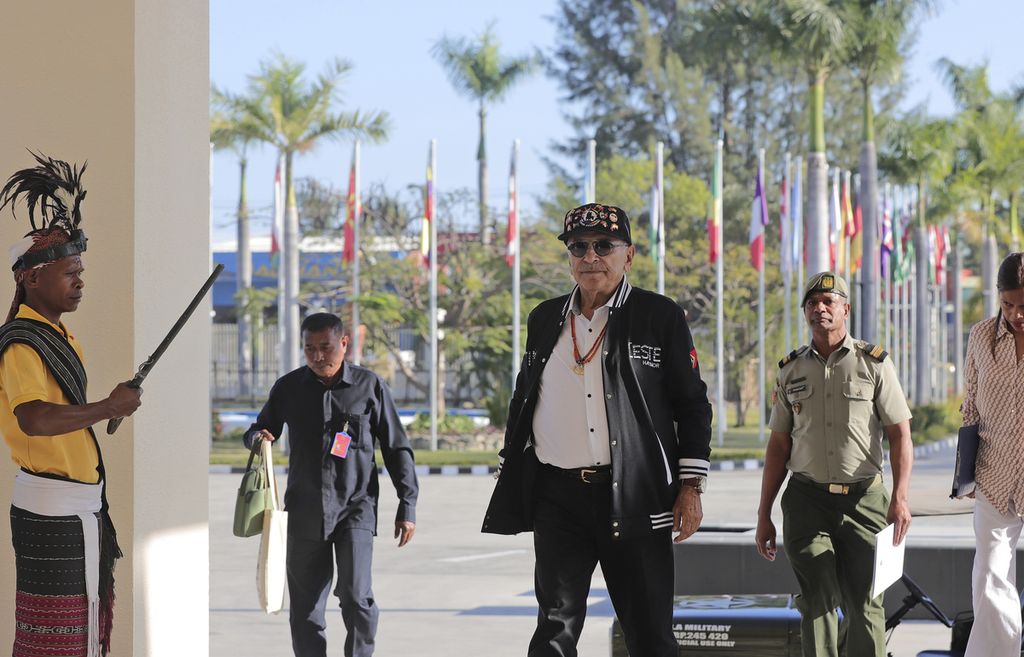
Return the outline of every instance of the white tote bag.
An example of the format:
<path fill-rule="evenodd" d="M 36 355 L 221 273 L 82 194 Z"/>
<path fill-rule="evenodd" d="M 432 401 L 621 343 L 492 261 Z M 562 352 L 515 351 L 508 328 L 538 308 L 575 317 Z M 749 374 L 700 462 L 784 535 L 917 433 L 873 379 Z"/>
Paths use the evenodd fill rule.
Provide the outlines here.
<path fill-rule="evenodd" d="M 267 613 L 277 613 L 283 608 L 286 577 L 287 521 L 287 511 L 281 510 L 271 451 L 271 442 L 263 441 L 262 449 L 263 463 L 268 468 L 267 479 L 269 483 L 272 508 L 264 512 L 263 529 L 261 537 L 257 573 L 257 588 L 261 607 Z"/>

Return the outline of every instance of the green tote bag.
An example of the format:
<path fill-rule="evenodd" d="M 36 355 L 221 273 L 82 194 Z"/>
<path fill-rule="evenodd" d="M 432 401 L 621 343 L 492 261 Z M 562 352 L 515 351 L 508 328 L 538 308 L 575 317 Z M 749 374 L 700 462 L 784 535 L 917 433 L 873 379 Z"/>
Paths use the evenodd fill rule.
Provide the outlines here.
<path fill-rule="evenodd" d="M 262 450 L 262 440 L 256 439 L 253 444 L 246 468 L 237 492 L 234 516 L 233 532 L 236 537 L 249 537 L 261 534 L 263 529 L 264 511 L 273 509 L 272 491 L 270 484 L 272 462 L 264 457 L 264 453 L 269 454 L 270 450 Z"/>

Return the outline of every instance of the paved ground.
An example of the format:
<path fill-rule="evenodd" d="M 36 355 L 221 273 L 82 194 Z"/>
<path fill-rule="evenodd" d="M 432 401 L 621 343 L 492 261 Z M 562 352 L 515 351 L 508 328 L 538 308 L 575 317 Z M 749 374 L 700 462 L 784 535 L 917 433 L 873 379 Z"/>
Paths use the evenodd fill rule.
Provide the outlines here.
<path fill-rule="evenodd" d="M 382 612 L 377 654 L 382 656 L 439 657 L 485 656 L 503 657 L 523 656 L 534 623 L 535 605 L 532 595 L 532 545 L 530 535 L 503 537 L 479 534 L 479 524 L 494 481 L 488 476 L 422 476 L 418 531 L 412 543 L 399 551 L 386 531 L 376 541 L 374 589 Z M 269 617 L 257 608 L 254 573 L 258 538 L 240 539 L 231 536 L 231 514 L 238 475 L 210 474 L 211 589 L 210 598 L 210 654 L 215 656 L 280 657 L 291 654 L 286 612 Z M 705 525 L 753 525 L 760 480 L 760 472 L 716 472 L 704 500 Z M 914 511 L 940 512 L 959 506 L 947 501 L 952 457 L 949 451 L 917 461 L 911 499 Z M 579 652 L 584 657 L 608 655 L 612 614 L 599 573 L 595 576 L 592 603 Z M 897 628 L 889 646 L 896 657 L 913 656 L 926 648 L 948 648 L 949 631 L 937 623 L 911 621 Z M 917 517 L 909 540 L 927 541 L 935 535 L 971 538 L 971 515 Z M 336 608 L 328 615 L 329 655 L 341 655 L 345 631 Z M 395 505 L 391 486 L 384 481 L 381 518 L 393 518 Z"/>

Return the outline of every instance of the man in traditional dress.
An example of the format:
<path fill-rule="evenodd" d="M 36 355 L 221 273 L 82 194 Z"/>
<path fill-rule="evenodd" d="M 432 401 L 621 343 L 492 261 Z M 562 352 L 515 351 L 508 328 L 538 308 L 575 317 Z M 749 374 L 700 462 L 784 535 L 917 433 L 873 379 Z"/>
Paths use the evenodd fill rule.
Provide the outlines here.
<path fill-rule="evenodd" d="M 679 649 L 672 631 L 673 581 L 672 530 L 678 543 L 696 532 L 702 518 L 701 497 L 709 467 L 711 410 L 683 309 L 669 298 L 631 286 L 625 278 L 635 256 L 627 213 L 615 206 L 588 204 L 567 212 L 559 239 L 567 245 L 569 267 L 576 284 L 571 294 L 541 303 L 530 315 L 525 355 L 511 402 L 499 477 L 481 530 L 501 534 L 534 531 L 536 592 L 539 620 L 528 650 L 529 657 L 574 657 L 585 617 L 592 575 L 599 562 L 630 654 L 639 657 L 675 657 Z"/>
<path fill-rule="evenodd" d="M 86 377 L 80 344 L 61 321 L 62 314 L 75 311 L 83 297 L 82 256 L 87 240 L 81 228 L 81 203 L 86 194 L 80 183 L 84 169 L 34 153 L 38 166 L 14 173 L 0 191 L 0 210 L 11 205 L 12 215 L 19 196 L 24 198 L 33 230 L 11 248 L 10 258 L 17 291 L 5 324 L 0 329 L 0 430 L 20 471 L 16 475 L 11 510 L 11 523 L 17 575 L 13 656 L 59 655 L 69 657 L 99 657 L 109 652 L 112 621 L 114 563 L 121 555 L 108 513 L 102 455 L 91 425 L 112 418 L 130 416 L 140 405 L 141 390 L 120 383 L 105 400 L 91 403 L 86 402 Z M 36 225 L 36 211 L 42 216 Z"/>

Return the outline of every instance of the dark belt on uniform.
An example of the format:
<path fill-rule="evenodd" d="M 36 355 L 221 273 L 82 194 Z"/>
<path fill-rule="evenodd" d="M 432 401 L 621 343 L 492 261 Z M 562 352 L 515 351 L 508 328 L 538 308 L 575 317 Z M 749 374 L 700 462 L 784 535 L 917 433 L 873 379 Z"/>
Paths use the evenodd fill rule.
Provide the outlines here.
<path fill-rule="evenodd" d="M 541 463 L 543 470 L 548 473 L 557 477 L 572 480 L 586 484 L 605 484 L 612 482 L 612 474 L 610 465 L 564 469 L 549 464 Z"/>
<path fill-rule="evenodd" d="M 824 483 L 818 482 L 800 473 L 792 472 L 791 478 L 805 485 L 822 490 L 831 494 L 845 495 L 861 493 L 867 490 L 878 479 L 878 475 L 859 481 L 847 483 Z"/>

